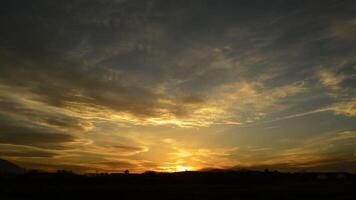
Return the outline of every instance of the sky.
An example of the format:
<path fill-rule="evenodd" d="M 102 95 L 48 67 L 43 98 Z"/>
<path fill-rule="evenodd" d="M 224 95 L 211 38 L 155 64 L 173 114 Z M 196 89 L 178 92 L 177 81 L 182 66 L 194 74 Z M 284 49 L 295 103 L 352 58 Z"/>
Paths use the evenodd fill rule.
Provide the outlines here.
<path fill-rule="evenodd" d="M 339 171 L 356 172 L 356 1 L 352 0 L 220 0 L 71 0 L 53 1 L 41 0 L 33 1 L 4 0 L 0 4 L 0 156 L 30 169 L 53 171 L 60 169 L 72 170 L 79 173 L 98 172 L 122 172 L 127 169 L 138 173 L 151 170 L 168 172 L 217 168 L 228 169 L 262 169 L 266 168 L 284 171 Z"/>

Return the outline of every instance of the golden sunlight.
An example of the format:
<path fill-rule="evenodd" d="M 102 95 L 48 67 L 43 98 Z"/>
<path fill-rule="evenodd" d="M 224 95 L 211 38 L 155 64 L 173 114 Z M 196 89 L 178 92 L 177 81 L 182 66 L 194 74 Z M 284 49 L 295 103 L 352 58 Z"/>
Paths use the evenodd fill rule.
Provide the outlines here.
<path fill-rule="evenodd" d="M 193 171 L 194 169 L 192 166 L 188 166 L 178 165 L 175 167 L 175 171 L 178 172 L 189 171 Z"/>

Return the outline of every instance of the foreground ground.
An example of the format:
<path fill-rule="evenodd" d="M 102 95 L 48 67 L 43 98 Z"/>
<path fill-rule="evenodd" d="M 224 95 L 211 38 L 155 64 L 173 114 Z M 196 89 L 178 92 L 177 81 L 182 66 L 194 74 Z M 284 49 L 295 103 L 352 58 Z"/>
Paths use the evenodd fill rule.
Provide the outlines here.
<path fill-rule="evenodd" d="M 81 176 L 66 174 L 35 174 L 1 178 L 0 185 L 1 199 L 178 199 L 256 199 L 320 199 L 356 199 L 356 181 L 353 175 L 300 174 L 247 173 L 212 173 L 207 173 L 154 174 L 132 175 L 116 174 L 118 175 L 101 175 Z"/>

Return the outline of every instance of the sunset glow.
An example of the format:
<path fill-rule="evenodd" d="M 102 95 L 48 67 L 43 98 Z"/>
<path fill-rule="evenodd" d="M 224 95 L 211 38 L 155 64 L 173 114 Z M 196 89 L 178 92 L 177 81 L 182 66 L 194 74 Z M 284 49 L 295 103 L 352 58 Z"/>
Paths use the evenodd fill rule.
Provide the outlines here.
<path fill-rule="evenodd" d="M 354 1 L 246 1 L 221 1 L 199 0 L 185 1 L 147 0 L 143 1 L 131 0 L 74 1 L 64 0 L 56 3 L 49 1 L 28 1 L 3 3 L 0 14 L 3 29 L 0 33 L 0 157 L 29 169 L 52 171 L 67 169 L 80 173 L 95 172 L 123 172 L 127 170 L 134 173 L 149 171 L 176 172 L 209 169 L 262 169 L 269 168 L 284 171 L 299 171 L 308 170 L 356 172 L 356 6 Z"/>
<path fill-rule="evenodd" d="M 193 171 L 194 168 L 193 167 L 185 166 L 178 165 L 177 167 L 176 165 L 176 170 L 174 170 L 178 172 L 189 171 Z"/>

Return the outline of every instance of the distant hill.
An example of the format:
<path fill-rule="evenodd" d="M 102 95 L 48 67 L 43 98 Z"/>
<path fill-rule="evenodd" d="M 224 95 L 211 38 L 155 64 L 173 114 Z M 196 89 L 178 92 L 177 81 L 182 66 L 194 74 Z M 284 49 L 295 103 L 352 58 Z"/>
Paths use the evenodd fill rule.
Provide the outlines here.
<path fill-rule="evenodd" d="M 22 168 L 6 160 L 2 159 L 0 159 L 0 174 L 3 173 L 3 174 L 6 173 L 17 174 L 21 174 L 25 172 L 25 169 Z"/>

